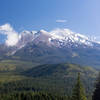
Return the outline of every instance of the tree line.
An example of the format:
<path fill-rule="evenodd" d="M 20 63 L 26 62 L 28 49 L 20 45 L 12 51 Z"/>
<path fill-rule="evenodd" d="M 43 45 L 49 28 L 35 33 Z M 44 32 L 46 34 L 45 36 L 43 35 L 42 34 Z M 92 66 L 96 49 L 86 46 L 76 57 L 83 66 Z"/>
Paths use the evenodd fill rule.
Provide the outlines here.
<path fill-rule="evenodd" d="M 36 92 L 34 91 L 33 93 L 33 90 L 29 92 L 23 91 L 21 92 L 15 91 L 11 93 L 6 92 L 8 93 L 5 92 L 7 91 L 0 93 L 0 100 L 100 100 L 100 73 L 97 79 L 94 91 L 92 95 L 92 99 L 87 98 L 89 99 L 87 99 L 84 86 L 83 85 L 81 81 L 80 74 L 79 72 L 78 75 L 76 83 L 72 91 L 72 96 L 62 96 L 58 95 L 45 92 Z"/>

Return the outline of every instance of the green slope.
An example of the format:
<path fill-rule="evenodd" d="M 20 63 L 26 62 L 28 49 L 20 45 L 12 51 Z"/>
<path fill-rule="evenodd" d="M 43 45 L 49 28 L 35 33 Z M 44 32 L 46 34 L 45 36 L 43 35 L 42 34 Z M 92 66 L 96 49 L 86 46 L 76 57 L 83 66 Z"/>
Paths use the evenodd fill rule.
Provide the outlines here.
<path fill-rule="evenodd" d="M 50 90 L 55 91 L 59 91 L 63 93 L 67 93 L 65 92 L 71 93 L 72 87 L 74 86 L 78 72 L 82 73 L 81 74 L 81 79 L 84 84 L 85 87 L 88 94 L 92 94 L 91 93 L 93 90 L 95 80 L 98 73 L 98 71 L 90 67 L 87 67 L 83 66 L 85 67 L 78 65 L 74 64 L 70 64 L 66 63 L 68 64 L 57 64 L 41 65 L 34 68 L 30 69 L 27 71 L 23 72 L 23 76 L 24 75 L 28 77 L 33 77 L 34 80 L 38 82 L 37 83 L 41 86 L 46 88 L 50 87 Z"/>
<path fill-rule="evenodd" d="M 58 77 L 62 78 L 67 77 L 71 77 L 76 76 L 79 71 L 84 78 L 85 76 L 95 78 L 98 71 L 95 69 L 91 67 L 82 66 L 75 64 L 71 64 L 67 63 L 65 64 L 51 64 L 41 65 L 34 68 L 30 69 L 29 70 L 24 72 L 25 75 L 35 77 Z"/>
<path fill-rule="evenodd" d="M 0 63 L 0 72 L 4 72 L 4 71 L 8 72 L 13 71 L 17 71 L 17 72 L 29 69 L 34 67 L 40 64 L 36 63 L 32 63 L 31 61 L 27 61 L 13 60 L 1 60 Z"/>

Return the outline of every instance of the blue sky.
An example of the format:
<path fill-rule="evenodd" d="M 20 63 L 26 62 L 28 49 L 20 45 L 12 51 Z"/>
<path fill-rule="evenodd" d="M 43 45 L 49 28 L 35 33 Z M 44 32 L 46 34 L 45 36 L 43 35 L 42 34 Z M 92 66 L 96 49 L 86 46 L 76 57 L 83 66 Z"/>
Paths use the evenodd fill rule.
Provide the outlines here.
<path fill-rule="evenodd" d="M 48 31 L 57 28 L 67 28 L 72 30 L 72 31 L 88 35 L 99 36 L 100 32 L 100 0 L 0 0 L 0 26 L 4 24 L 8 23 L 13 26 L 14 29 L 18 32 L 25 30 L 37 30 L 44 29 Z M 4 38 L 4 36 L 0 36 L 3 38 Z"/>

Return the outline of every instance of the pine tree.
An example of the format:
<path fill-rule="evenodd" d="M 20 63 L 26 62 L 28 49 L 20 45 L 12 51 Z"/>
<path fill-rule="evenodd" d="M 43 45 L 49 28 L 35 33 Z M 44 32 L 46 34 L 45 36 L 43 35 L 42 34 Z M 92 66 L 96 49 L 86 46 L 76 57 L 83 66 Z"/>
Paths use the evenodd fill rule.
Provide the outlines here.
<path fill-rule="evenodd" d="M 92 100 L 100 100 L 100 71 L 97 79 L 96 82 L 96 87 L 93 93 Z"/>
<path fill-rule="evenodd" d="M 80 73 L 78 73 L 78 76 L 76 84 L 73 90 L 72 96 L 72 100 L 87 100 L 86 96 L 85 95 L 85 91 L 81 82 L 80 77 Z"/>

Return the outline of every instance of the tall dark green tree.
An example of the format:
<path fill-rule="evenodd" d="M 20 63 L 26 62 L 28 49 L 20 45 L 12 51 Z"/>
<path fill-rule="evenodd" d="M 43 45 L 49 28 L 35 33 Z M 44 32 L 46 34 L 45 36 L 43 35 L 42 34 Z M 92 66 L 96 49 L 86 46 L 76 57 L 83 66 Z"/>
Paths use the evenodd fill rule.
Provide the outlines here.
<path fill-rule="evenodd" d="M 96 86 L 94 92 L 93 93 L 92 100 L 100 100 L 100 71 L 96 81 L 96 85 L 94 86 Z"/>
<path fill-rule="evenodd" d="M 73 90 L 72 95 L 72 100 L 87 100 L 86 96 L 85 95 L 85 89 L 83 87 L 82 83 L 80 79 L 80 73 L 78 73 L 78 76 L 77 81 Z"/>

